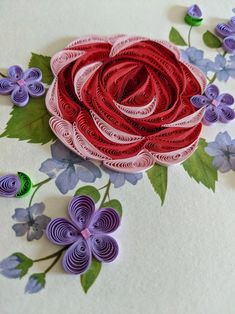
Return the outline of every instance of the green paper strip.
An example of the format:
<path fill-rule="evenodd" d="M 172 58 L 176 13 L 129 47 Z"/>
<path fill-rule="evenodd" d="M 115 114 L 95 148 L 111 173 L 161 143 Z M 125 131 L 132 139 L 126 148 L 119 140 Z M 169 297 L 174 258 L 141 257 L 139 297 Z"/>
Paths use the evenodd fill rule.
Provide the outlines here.
<path fill-rule="evenodd" d="M 30 193 L 32 189 L 32 182 L 28 175 L 22 172 L 18 172 L 17 174 L 20 180 L 21 184 L 20 190 L 17 193 L 15 197 L 20 198 L 25 196 L 29 194 L 31 194 Z"/>

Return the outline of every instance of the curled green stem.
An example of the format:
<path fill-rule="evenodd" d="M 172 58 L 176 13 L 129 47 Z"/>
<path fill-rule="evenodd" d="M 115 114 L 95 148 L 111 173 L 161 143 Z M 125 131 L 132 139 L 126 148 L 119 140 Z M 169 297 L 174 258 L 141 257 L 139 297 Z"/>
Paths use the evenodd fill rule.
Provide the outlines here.
<path fill-rule="evenodd" d="M 101 209 L 102 207 L 105 202 L 107 197 L 109 197 L 109 192 L 111 185 L 111 181 L 109 180 L 106 186 L 106 189 L 102 200 L 100 206 Z"/>

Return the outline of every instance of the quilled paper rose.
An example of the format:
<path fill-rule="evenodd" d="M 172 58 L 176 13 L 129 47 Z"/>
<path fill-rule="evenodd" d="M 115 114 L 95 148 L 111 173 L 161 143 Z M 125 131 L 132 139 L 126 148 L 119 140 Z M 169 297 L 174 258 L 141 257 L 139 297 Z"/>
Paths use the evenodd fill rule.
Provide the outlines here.
<path fill-rule="evenodd" d="M 152 40 L 142 37 L 131 37 L 122 35 L 107 37 L 92 36 L 78 39 L 71 43 L 67 47 L 52 58 L 51 65 L 55 78 L 46 97 L 47 108 L 53 116 L 50 120 L 50 126 L 59 139 L 73 151 L 84 158 L 101 161 L 103 165 L 114 170 L 126 172 L 136 172 L 145 170 L 157 163 L 168 165 L 181 162 L 190 156 L 196 148 L 202 127 L 201 120 L 204 113 L 204 107 L 197 112 L 190 101 L 191 96 L 203 93 L 206 83 L 206 79 L 199 69 L 181 59 L 179 49 L 165 41 Z"/>
<path fill-rule="evenodd" d="M 111 262 L 118 256 L 118 245 L 115 239 L 107 234 L 114 232 L 120 226 L 120 218 L 117 212 L 112 208 L 102 208 L 96 211 L 94 202 L 90 197 L 83 195 L 81 196 L 75 196 L 71 201 L 68 207 L 68 212 L 70 219 L 60 218 L 51 219 L 47 227 L 47 236 L 50 241 L 58 245 L 69 246 L 63 258 L 62 264 L 65 271 L 69 273 L 77 274 L 81 274 L 87 271 L 91 265 L 92 257 L 93 255 L 99 262 Z"/>
<path fill-rule="evenodd" d="M 45 93 L 45 89 L 44 85 L 40 82 L 42 78 L 42 72 L 37 68 L 30 68 L 24 72 L 20 66 L 14 65 L 9 68 L 7 77 L 0 79 L 0 95 L 11 95 L 11 99 L 13 103 L 17 106 L 22 107 L 26 105 L 29 101 L 29 97 L 40 97 Z"/>

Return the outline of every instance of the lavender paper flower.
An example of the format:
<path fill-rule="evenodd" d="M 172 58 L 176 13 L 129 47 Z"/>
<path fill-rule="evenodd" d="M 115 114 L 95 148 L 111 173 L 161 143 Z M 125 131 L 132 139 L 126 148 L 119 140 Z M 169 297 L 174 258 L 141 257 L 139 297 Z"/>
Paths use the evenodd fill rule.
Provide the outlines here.
<path fill-rule="evenodd" d="M 118 188 L 124 185 L 127 180 L 130 184 L 134 185 L 138 184 L 136 183 L 143 178 L 143 174 L 141 173 L 126 173 L 114 171 L 110 169 L 103 167 L 102 168 L 103 170 L 109 174 L 109 178 L 111 182 L 114 186 L 116 188 Z"/>
<path fill-rule="evenodd" d="M 190 25 L 193 26 L 197 26 L 201 25 L 203 19 L 202 16 L 202 12 L 199 6 L 195 4 L 194 4 L 187 9 L 187 13 L 185 17 L 185 22 Z"/>
<path fill-rule="evenodd" d="M 30 207 L 26 208 L 16 208 L 15 210 L 15 214 L 11 217 L 20 223 L 13 224 L 12 228 L 15 232 L 16 236 L 24 236 L 27 232 L 27 240 L 30 241 L 34 240 L 34 239 L 38 240 L 42 237 L 43 233 L 43 232 L 46 228 L 48 223 L 49 223 L 50 219 L 48 216 L 42 214 L 46 206 L 42 203 L 36 203 Z"/>
<path fill-rule="evenodd" d="M 45 93 L 45 89 L 44 85 L 40 82 L 42 78 L 42 72 L 37 68 L 30 68 L 24 72 L 21 67 L 15 65 L 8 68 L 8 74 L 6 78 L 0 78 L 0 95 L 11 95 L 11 99 L 13 103 L 17 106 L 22 107 L 26 105 L 29 101 L 29 97 L 40 97 Z"/>
<path fill-rule="evenodd" d="M 181 55 L 184 60 L 196 66 L 202 70 L 205 75 L 209 71 L 209 67 L 208 67 L 211 62 L 209 59 L 204 58 L 204 52 L 194 47 L 190 47 L 186 49 L 185 50 L 181 49 Z"/>
<path fill-rule="evenodd" d="M 45 277 L 45 273 L 36 273 L 31 275 L 26 285 L 25 289 L 25 293 L 33 294 L 37 293 L 42 290 L 45 286 L 46 282 Z"/>
<path fill-rule="evenodd" d="M 230 53 L 235 53 L 235 16 L 233 16 L 229 21 L 227 24 L 223 23 L 217 24 L 216 28 L 215 26 L 215 31 L 219 37 L 223 38 L 223 46 L 224 50 Z"/>
<path fill-rule="evenodd" d="M 18 191 L 20 190 L 21 184 L 20 180 L 18 176 L 13 174 L 9 174 L 11 175 L 0 176 L 0 196 L 7 197 L 15 197 Z"/>
<path fill-rule="evenodd" d="M 221 172 L 223 173 L 227 172 L 231 170 L 235 171 L 235 139 L 232 140 L 228 132 L 220 132 L 216 137 L 214 142 L 212 142 L 208 143 L 208 145 L 205 149 L 205 150 L 209 155 L 213 157 L 213 166 Z"/>
<path fill-rule="evenodd" d="M 55 183 L 57 187 L 62 194 L 66 194 L 70 190 L 74 189 L 78 182 L 80 180 L 84 182 L 94 182 L 96 179 L 101 177 L 101 172 L 99 168 L 94 164 L 90 161 L 85 160 L 75 154 L 65 147 L 60 141 L 57 141 L 51 145 L 51 152 L 52 158 L 48 159 L 41 164 L 39 171 L 45 173 L 52 178 L 56 178 Z"/>
<path fill-rule="evenodd" d="M 224 81 L 226 82 L 229 78 L 230 77 L 235 78 L 235 63 L 234 56 L 230 56 L 230 57 L 226 59 L 225 57 L 219 54 L 215 57 L 215 61 L 214 62 L 210 61 L 208 64 L 208 71 L 212 71 L 212 72 L 216 73 L 216 76 L 219 81 Z"/>
<path fill-rule="evenodd" d="M 118 246 L 117 241 L 107 234 L 114 232 L 120 226 L 120 218 L 117 212 L 111 208 L 101 208 L 95 212 L 95 205 L 93 201 L 90 197 L 84 195 L 82 196 L 77 196 L 72 199 L 68 207 L 68 212 L 70 219 L 60 218 L 52 219 L 47 228 L 46 232 L 49 240 L 55 244 L 64 246 L 69 244 L 69 246 L 63 258 L 62 264 L 65 271 L 74 274 L 81 274 L 87 271 L 91 265 L 92 257 L 93 255 L 99 262 L 111 262 L 118 256 Z"/>
<path fill-rule="evenodd" d="M 235 114 L 234 110 L 230 107 L 234 102 L 233 96 L 227 93 L 219 94 L 219 90 L 217 86 L 213 84 L 207 85 L 207 87 L 203 95 L 196 95 L 191 98 L 191 103 L 198 109 L 205 107 L 205 113 L 203 118 L 203 122 L 208 125 L 217 122 L 218 120 L 224 123 L 231 121 L 235 118 Z"/>

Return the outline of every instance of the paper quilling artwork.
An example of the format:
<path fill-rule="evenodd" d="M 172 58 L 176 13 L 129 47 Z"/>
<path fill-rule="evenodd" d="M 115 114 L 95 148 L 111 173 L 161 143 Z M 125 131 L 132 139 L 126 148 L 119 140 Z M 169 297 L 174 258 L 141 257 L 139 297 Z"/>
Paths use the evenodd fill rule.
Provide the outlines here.
<path fill-rule="evenodd" d="M 214 32 L 206 31 L 202 37 L 202 47 L 213 50 L 214 58 L 206 58 L 207 51 L 193 45 L 193 32 L 198 30 L 206 18 L 197 4 L 185 9 L 184 21 L 187 37 L 181 35 L 176 28 L 172 27 L 166 40 L 121 34 L 107 36 L 97 35 L 86 35 L 69 42 L 51 57 L 32 53 L 27 70 L 14 64 L 0 73 L 0 102 L 3 97 L 8 97 L 14 107 L 0 137 L 19 140 L 41 145 L 50 143 L 51 155 L 35 167 L 46 176 L 41 182 L 33 182 L 34 173 L 6 173 L 1 168 L 0 185 L 0 197 L 14 198 L 14 207 L 12 211 L 12 232 L 28 241 L 40 240 L 44 236 L 51 244 L 51 255 L 29 256 L 12 247 L 13 254 L 7 257 L 1 255 L 0 273 L 7 278 L 29 277 L 25 284 L 25 292 L 32 294 L 41 291 L 50 277 L 48 273 L 56 263 L 61 263 L 64 272 L 80 277 L 81 286 L 86 293 L 97 279 L 103 263 L 112 263 L 102 268 L 111 267 L 113 261 L 118 264 L 119 250 L 122 244 L 114 232 L 118 229 L 122 232 L 122 213 L 127 210 L 115 194 L 117 189 L 127 184 L 136 185 L 145 175 L 148 179 L 150 192 L 155 192 L 163 207 L 167 194 L 167 184 L 172 180 L 167 169 L 177 164 L 183 165 L 179 170 L 187 173 L 191 179 L 216 193 L 217 174 L 235 170 L 235 140 L 226 130 L 214 134 L 214 141 L 208 142 L 201 134 L 203 129 L 218 124 L 234 123 L 235 114 L 234 99 L 234 90 L 227 90 L 225 84 L 219 89 L 216 82 L 235 79 L 235 16 L 229 17 L 227 22 L 214 24 Z M 40 192 L 52 180 L 58 189 L 58 203 L 65 194 L 69 196 L 65 217 L 50 218 L 50 211 L 46 210 L 43 197 L 39 203 L 34 200 L 36 194 L 40 199 Z M 42 273 L 33 273 L 34 265 L 46 260 L 52 261 Z M 105 174 L 108 179 L 104 186 L 92 185 Z M 18 206 L 19 198 L 24 198 L 25 207 Z M 27 47 L 25 55 L 31 50 Z"/>

